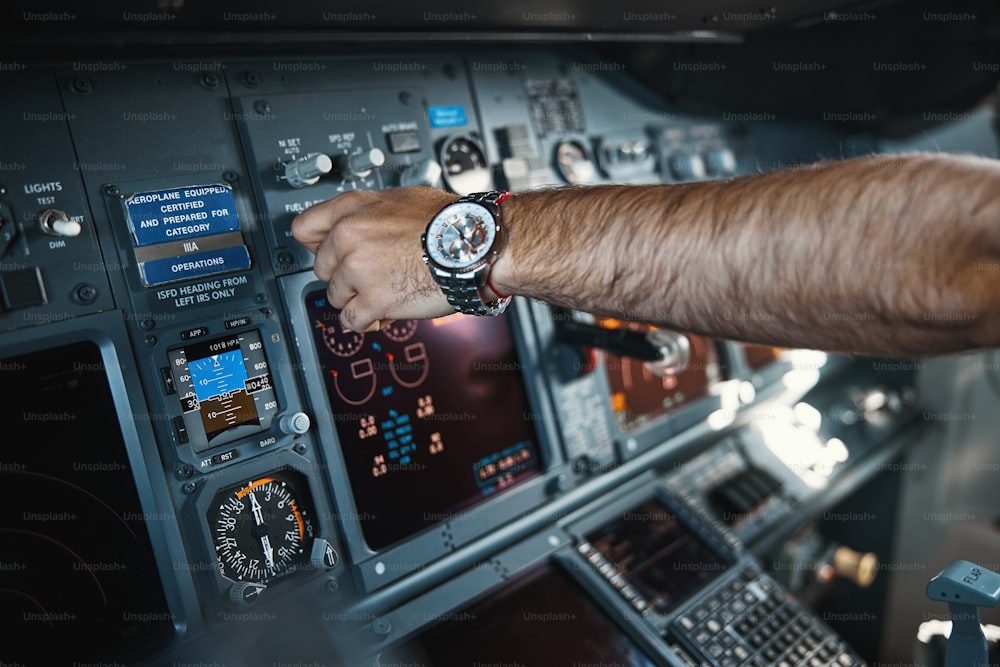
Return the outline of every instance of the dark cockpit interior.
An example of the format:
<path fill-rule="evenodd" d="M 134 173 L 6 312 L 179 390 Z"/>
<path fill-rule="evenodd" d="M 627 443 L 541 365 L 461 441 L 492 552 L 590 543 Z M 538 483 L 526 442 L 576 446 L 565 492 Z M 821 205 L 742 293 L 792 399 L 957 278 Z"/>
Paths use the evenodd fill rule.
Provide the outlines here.
<path fill-rule="evenodd" d="M 1000 157 L 1000 4 L 987 0 L 948 3 L 826 0 L 512 3 L 122 0 L 89 4 L 13 0 L 0 8 L 0 442 L 0 604 L 2 665 L 335 666 L 943 666 L 952 617 L 943 601 L 928 599 L 927 583 L 955 561 L 969 561 L 953 578 L 977 586 L 1000 570 L 999 358 L 994 350 L 927 358 L 870 358 L 725 340 L 567 309 L 519 296 L 504 316 L 398 320 L 373 334 L 347 330 L 313 270 L 313 254 L 292 237 L 291 220 L 309 207 L 347 192 L 424 185 L 457 194 L 609 184 L 679 184 L 737 177 L 870 154 L 926 151 Z M 983 629 L 997 660 L 1000 614 L 981 601 Z M 830 313 L 830 327 L 865 313 Z M 764 317 L 766 313 L 725 312 L 723 318 Z M 827 262 L 820 250 L 794 261 Z"/>

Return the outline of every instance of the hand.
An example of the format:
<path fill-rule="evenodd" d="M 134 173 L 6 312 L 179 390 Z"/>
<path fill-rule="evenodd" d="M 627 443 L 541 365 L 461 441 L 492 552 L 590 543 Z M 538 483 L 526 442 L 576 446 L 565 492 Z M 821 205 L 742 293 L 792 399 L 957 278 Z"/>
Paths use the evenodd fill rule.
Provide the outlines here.
<path fill-rule="evenodd" d="M 330 305 L 341 310 L 341 322 L 347 328 L 358 332 L 373 331 L 396 319 L 428 319 L 454 312 L 424 263 L 420 237 L 433 216 L 459 197 L 433 188 L 423 187 L 409 187 L 380 191 L 350 191 L 310 208 L 299 215 L 292 222 L 292 235 L 315 254 L 314 271 L 318 278 L 328 283 L 327 295 Z"/>

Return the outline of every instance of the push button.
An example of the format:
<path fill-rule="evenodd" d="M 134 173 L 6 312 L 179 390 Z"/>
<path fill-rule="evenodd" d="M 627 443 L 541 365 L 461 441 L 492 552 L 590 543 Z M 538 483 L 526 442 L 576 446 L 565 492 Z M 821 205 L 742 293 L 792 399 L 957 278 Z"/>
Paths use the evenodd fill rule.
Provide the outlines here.
<path fill-rule="evenodd" d="M 15 310 L 40 305 L 47 303 L 47 298 L 39 268 L 35 267 L 0 274 L 0 293 L 2 293 L 3 305 L 6 310 Z"/>

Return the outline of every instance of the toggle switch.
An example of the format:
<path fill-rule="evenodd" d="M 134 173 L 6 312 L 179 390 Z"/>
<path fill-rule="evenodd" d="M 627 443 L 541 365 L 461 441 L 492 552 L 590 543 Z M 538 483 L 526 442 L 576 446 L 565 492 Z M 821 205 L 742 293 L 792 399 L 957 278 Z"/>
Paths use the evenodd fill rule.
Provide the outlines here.
<path fill-rule="evenodd" d="M 57 236 L 72 237 L 78 236 L 82 231 L 82 225 L 77 221 L 71 220 L 65 211 L 54 209 L 48 209 L 39 214 L 39 222 L 42 229 L 46 234 Z"/>

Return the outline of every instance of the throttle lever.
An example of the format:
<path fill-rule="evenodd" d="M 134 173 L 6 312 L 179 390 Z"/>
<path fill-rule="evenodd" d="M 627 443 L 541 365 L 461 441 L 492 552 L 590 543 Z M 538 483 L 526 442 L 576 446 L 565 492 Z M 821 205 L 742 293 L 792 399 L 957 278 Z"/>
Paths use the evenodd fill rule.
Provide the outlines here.
<path fill-rule="evenodd" d="M 690 342 L 685 335 L 670 330 L 655 328 L 645 332 L 624 328 L 611 329 L 571 319 L 567 316 L 556 321 L 555 336 L 557 342 L 577 346 L 588 346 L 602 349 L 614 355 L 641 360 L 652 373 L 661 377 L 680 373 L 687 366 L 690 356 Z"/>

